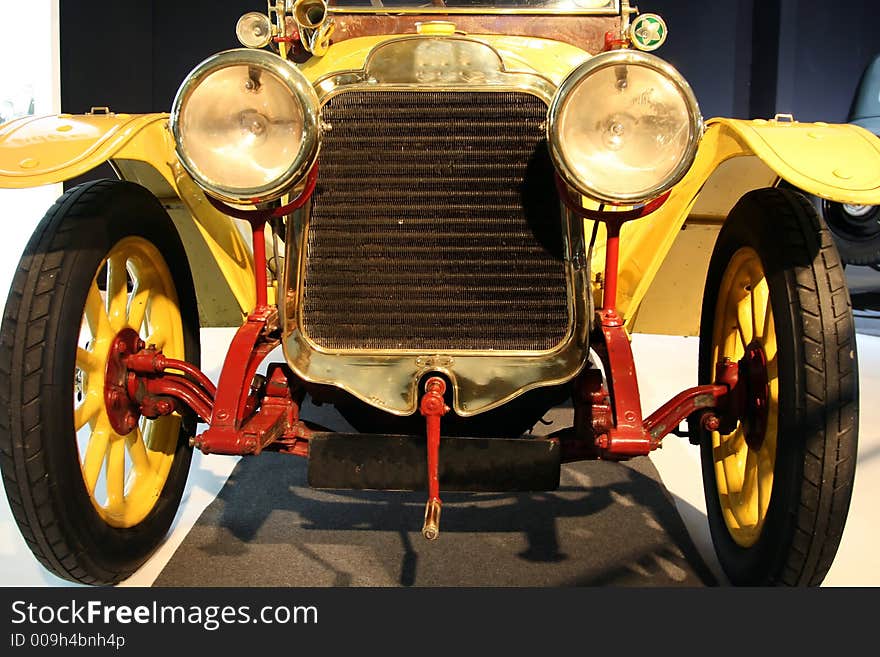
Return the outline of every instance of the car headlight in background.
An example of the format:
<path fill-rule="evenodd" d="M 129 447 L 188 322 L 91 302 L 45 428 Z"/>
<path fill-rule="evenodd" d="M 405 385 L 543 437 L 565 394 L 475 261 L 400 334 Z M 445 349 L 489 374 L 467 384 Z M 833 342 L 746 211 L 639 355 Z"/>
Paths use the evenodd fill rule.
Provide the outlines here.
<path fill-rule="evenodd" d="M 262 48 L 268 45 L 272 40 L 272 26 L 269 17 L 258 12 L 248 12 L 241 16 L 236 25 L 236 36 L 243 45 L 249 48 Z"/>
<path fill-rule="evenodd" d="M 636 204 L 659 196 L 681 180 L 693 162 L 702 132 L 702 120 L 697 102 L 687 82 L 672 66 L 657 57 L 639 51 L 619 50 L 597 55 L 576 68 L 561 84 L 551 104 L 548 125 L 548 139 L 553 160 L 559 174 L 568 185 L 584 195 L 599 201 L 627 204 Z"/>
<path fill-rule="evenodd" d="M 318 99 L 311 84 L 294 65 L 267 51 L 239 49 L 216 54 L 198 65 L 184 81 L 173 102 L 170 125 L 179 158 L 185 169 L 206 192 L 221 200 L 234 203 L 255 203 L 277 199 L 303 179 L 315 162 L 319 146 Z"/>

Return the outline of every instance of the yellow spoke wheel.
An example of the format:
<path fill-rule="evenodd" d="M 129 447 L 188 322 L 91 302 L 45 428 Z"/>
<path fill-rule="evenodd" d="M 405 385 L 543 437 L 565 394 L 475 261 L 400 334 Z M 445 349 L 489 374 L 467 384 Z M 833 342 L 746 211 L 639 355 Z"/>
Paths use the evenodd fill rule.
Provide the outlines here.
<path fill-rule="evenodd" d="M 748 193 L 733 209 L 720 232 L 709 264 L 701 318 L 699 371 L 701 384 L 714 381 L 716 364 L 726 359 L 738 363 L 738 382 L 734 402 L 723 412 L 722 431 L 698 431 L 709 525 L 718 560 L 732 583 L 752 585 L 814 585 L 820 583 L 830 567 L 842 533 L 852 489 L 857 441 L 857 378 L 855 333 L 842 266 L 829 232 L 805 198 L 788 190 L 764 189 Z"/>
<path fill-rule="evenodd" d="M 15 517 L 35 557 L 54 574 L 81 583 L 108 584 L 120 581 L 136 570 L 162 542 L 173 520 L 184 489 L 192 453 L 188 443 L 196 424 L 194 416 L 174 414 L 154 420 L 139 418 L 116 377 L 120 378 L 118 344 L 140 339 L 161 349 L 167 356 L 199 364 L 197 304 L 184 247 L 168 214 L 146 188 L 127 182 L 104 180 L 81 185 L 63 195 L 43 218 L 22 257 L 4 315 L 0 338 L 6 366 L 0 368 L 0 404 L 11 410 L 8 427 L 0 423 L 0 450 L 12 456 L 1 463 L 10 504 L 22 511 Z"/>
<path fill-rule="evenodd" d="M 111 350 L 121 332 L 128 329 L 138 333 L 143 340 L 172 358 L 185 359 L 183 322 L 171 273 L 157 247 L 142 237 L 129 236 L 113 245 L 90 285 L 83 315 L 76 360 L 74 418 L 84 482 L 93 504 L 100 515 L 109 524 L 118 527 L 131 527 L 142 521 L 158 501 L 172 464 L 180 428 L 180 416 L 173 415 L 151 420 L 143 419 L 130 429 L 112 425 L 113 410 L 105 392 L 105 375 Z"/>
<path fill-rule="evenodd" d="M 752 546 L 758 540 L 766 518 L 772 492 L 778 429 L 778 401 L 779 387 L 775 324 L 769 301 L 769 288 L 758 253 L 752 247 L 741 247 L 732 257 L 721 281 L 715 315 L 712 360 L 717 363 L 724 358 L 740 363 L 740 377 L 759 378 L 759 385 L 751 386 L 745 403 L 747 416 L 741 420 L 733 432 L 725 435 L 712 431 L 712 449 L 718 495 L 725 523 L 735 542 L 744 547 Z"/>

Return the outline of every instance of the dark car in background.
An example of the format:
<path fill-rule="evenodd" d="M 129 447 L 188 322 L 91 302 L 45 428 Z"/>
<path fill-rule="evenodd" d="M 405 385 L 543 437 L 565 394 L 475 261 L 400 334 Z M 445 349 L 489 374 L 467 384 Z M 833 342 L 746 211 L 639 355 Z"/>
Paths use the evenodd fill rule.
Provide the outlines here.
<path fill-rule="evenodd" d="M 880 205 L 855 205 L 835 202 L 817 197 L 810 197 L 825 220 L 833 234 L 842 260 L 845 264 L 870 266 L 880 270 Z M 867 67 L 855 94 L 848 122 L 860 126 L 880 136 L 880 54 L 878 54 Z"/>

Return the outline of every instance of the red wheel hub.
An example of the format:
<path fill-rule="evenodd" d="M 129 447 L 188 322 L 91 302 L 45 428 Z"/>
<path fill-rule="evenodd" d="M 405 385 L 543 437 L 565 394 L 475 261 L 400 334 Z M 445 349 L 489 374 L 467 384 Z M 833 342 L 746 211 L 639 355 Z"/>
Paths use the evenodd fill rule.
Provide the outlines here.
<path fill-rule="evenodd" d="M 740 385 L 744 384 L 743 396 L 741 400 L 742 420 L 746 443 L 754 450 L 760 449 L 765 436 L 768 417 L 769 393 L 769 383 L 767 371 L 767 360 L 766 355 L 761 344 L 755 341 L 746 348 L 745 354 L 738 364 Z"/>
<path fill-rule="evenodd" d="M 136 427 L 140 417 L 139 405 L 130 397 L 127 386 L 128 370 L 125 364 L 126 357 L 139 351 L 145 347 L 144 343 L 134 329 L 126 328 L 118 333 L 111 344 L 105 372 L 104 398 L 107 414 L 112 428 L 118 435 L 125 435 L 129 433 Z"/>

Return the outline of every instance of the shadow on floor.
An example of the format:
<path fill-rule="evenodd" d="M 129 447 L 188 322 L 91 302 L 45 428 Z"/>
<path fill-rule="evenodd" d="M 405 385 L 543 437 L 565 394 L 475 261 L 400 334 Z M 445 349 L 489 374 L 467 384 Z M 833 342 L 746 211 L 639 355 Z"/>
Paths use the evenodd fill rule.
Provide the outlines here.
<path fill-rule="evenodd" d="M 217 499 L 209 506 L 157 580 L 156 586 L 565 586 L 574 585 L 687 586 L 712 585 L 716 582 L 697 552 L 654 467 L 646 457 L 623 464 L 590 462 L 565 466 L 559 491 L 529 494 L 445 494 L 440 540 L 428 544 L 420 535 L 425 496 L 421 493 L 318 491 L 306 487 L 306 463 L 294 457 L 266 454 L 240 462 Z"/>

